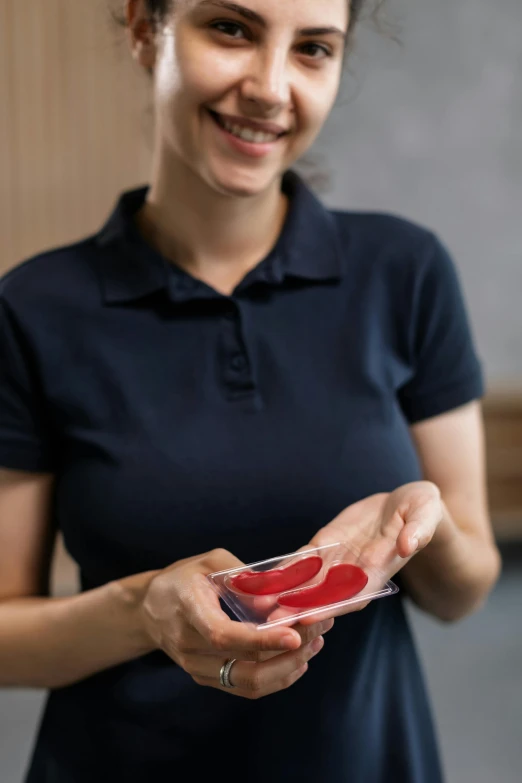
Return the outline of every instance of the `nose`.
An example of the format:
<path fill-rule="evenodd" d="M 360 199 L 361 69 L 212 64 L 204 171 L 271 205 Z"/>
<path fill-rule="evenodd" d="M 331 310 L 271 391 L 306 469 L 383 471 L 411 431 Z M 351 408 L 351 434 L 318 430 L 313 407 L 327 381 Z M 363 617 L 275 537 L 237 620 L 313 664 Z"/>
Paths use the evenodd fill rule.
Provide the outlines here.
<path fill-rule="evenodd" d="M 286 53 L 280 50 L 272 52 L 260 52 L 253 61 L 248 74 L 242 84 L 242 97 L 250 103 L 255 102 L 265 114 L 277 112 L 288 103 L 290 98 L 290 83 Z"/>

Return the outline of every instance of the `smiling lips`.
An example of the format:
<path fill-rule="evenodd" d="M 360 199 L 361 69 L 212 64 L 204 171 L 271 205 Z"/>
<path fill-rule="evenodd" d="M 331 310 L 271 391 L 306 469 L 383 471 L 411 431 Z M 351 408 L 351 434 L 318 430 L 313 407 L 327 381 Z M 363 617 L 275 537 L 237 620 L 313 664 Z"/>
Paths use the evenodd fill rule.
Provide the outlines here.
<path fill-rule="evenodd" d="M 303 559 L 287 567 L 263 572 L 245 571 L 232 578 L 232 586 L 245 593 L 258 596 L 279 594 L 278 601 L 279 605 L 290 608 L 303 609 L 325 606 L 347 600 L 361 592 L 368 582 L 368 575 L 358 566 L 342 563 L 331 566 L 324 580 L 318 584 L 295 590 L 299 585 L 304 584 L 318 574 L 322 566 L 322 559 L 316 555 Z"/>
<path fill-rule="evenodd" d="M 209 109 L 208 113 L 215 123 L 227 136 L 229 140 L 234 146 L 242 151 L 255 156 L 262 156 L 272 149 L 276 143 L 289 133 L 277 125 L 269 123 L 257 123 L 239 118 L 223 116 Z"/>

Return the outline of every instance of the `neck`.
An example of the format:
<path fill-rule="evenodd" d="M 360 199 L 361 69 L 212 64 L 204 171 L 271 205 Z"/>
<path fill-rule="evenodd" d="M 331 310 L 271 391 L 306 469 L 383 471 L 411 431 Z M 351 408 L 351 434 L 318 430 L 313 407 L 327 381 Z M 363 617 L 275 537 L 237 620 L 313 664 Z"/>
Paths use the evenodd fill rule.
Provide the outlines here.
<path fill-rule="evenodd" d="M 289 203 L 281 191 L 281 177 L 264 191 L 253 196 L 234 196 L 219 193 L 178 159 L 165 160 L 158 156 L 154 162 L 151 183 L 146 202 L 137 217 L 138 226 L 148 241 L 165 257 L 195 277 L 203 280 L 224 293 L 229 294 L 241 279 L 267 255 L 276 242 L 284 223 Z"/>

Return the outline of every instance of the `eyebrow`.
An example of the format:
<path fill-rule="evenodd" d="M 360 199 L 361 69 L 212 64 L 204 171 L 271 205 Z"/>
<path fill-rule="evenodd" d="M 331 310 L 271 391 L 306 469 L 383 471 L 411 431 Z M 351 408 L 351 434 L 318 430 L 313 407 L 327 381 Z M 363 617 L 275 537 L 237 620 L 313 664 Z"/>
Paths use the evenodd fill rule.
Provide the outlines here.
<path fill-rule="evenodd" d="M 260 26 L 266 29 L 268 25 L 264 17 L 254 11 L 239 4 L 225 0 L 203 0 L 199 6 L 214 6 L 226 9 L 236 13 L 248 20 L 256 23 Z M 299 36 L 309 36 L 336 35 L 340 37 L 346 42 L 347 34 L 340 29 L 334 26 L 327 27 L 315 27 L 305 28 L 298 30 Z"/>

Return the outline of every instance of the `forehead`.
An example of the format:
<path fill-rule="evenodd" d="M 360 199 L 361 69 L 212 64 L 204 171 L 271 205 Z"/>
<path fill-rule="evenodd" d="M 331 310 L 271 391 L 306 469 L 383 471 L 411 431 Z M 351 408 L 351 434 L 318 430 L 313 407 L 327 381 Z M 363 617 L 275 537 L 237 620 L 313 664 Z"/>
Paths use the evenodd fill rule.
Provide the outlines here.
<path fill-rule="evenodd" d="M 346 31 L 348 25 L 350 0 L 183 0 L 182 4 L 188 10 L 213 10 L 217 12 L 226 10 L 249 11 L 265 20 L 268 26 L 281 23 L 295 27 L 335 25 Z"/>

